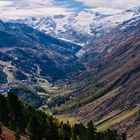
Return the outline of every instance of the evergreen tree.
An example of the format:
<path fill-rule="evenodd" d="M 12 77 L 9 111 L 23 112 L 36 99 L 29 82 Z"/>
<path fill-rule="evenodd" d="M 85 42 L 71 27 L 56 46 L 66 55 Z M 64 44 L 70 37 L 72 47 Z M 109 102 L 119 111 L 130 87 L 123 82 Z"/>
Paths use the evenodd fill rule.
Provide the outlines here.
<path fill-rule="evenodd" d="M 59 130 L 58 121 L 54 118 L 52 116 L 48 117 L 47 122 L 48 120 L 48 123 L 47 136 L 48 140 L 57 140 L 55 139 L 59 140 Z"/>
<path fill-rule="evenodd" d="M 62 140 L 70 140 L 71 138 L 71 127 L 68 121 L 67 123 L 63 124 L 62 127 Z"/>
<path fill-rule="evenodd" d="M 81 123 L 79 124 L 78 125 L 78 131 L 79 139 L 82 140 L 88 140 L 87 137 L 87 130 L 85 126 Z"/>
<path fill-rule="evenodd" d="M 123 133 L 122 136 L 122 140 L 126 140 L 127 138 L 127 137 L 126 133 Z"/>
<path fill-rule="evenodd" d="M 16 129 L 15 136 L 16 140 L 19 140 L 20 138 L 20 134 L 19 129 Z"/>
<path fill-rule="evenodd" d="M 40 125 L 38 120 L 36 116 L 34 115 L 32 115 L 28 122 L 27 128 L 30 139 L 31 140 L 42 140 L 42 136 L 40 134 L 40 129 L 41 131 Z M 46 130 L 41 130 L 43 131 L 44 131 Z"/>
<path fill-rule="evenodd" d="M 40 135 L 43 137 L 41 138 L 47 139 L 47 130 L 49 126 L 48 125 L 47 120 L 48 116 L 44 113 L 39 111 L 35 114 L 38 114 L 36 115 L 40 125 Z M 43 130 L 45 131 L 42 131 Z"/>
<path fill-rule="evenodd" d="M 87 132 L 88 140 L 95 140 L 96 138 L 96 129 L 93 124 L 91 120 L 87 125 Z"/>
<path fill-rule="evenodd" d="M 9 110 L 7 105 L 7 101 L 5 97 L 0 94 L 0 123 L 1 121 L 4 125 L 8 126 L 9 116 L 8 118 Z"/>
<path fill-rule="evenodd" d="M 2 124 L 0 122 L 0 136 L 2 133 Z"/>
<path fill-rule="evenodd" d="M 11 93 L 8 93 L 7 99 L 8 107 L 10 112 L 9 115 L 11 119 L 10 120 L 9 124 L 11 129 L 15 130 L 16 132 L 16 129 L 19 129 L 20 132 L 24 132 L 25 125 L 24 112 L 24 108 L 21 102 L 18 98 L 14 93 L 10 92 Z"/>
<path fill-rule="evenodd" d="M 73 133 L 72 140 L 77 140 L 78 138 L 78 133 L 79 135 L 78 130 L 78 124 L 75 124 L 73 128 Z"/>

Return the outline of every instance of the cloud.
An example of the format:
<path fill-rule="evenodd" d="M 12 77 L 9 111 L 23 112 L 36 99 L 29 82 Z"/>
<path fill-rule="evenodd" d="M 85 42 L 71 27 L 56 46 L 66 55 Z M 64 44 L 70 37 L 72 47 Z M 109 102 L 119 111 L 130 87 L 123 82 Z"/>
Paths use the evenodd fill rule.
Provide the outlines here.
<path fill-rule="evenodd" d="M 0 1 L 0 6 L 2 7 L 3 6 L 7 6 L 13 3 L 10 1 Z"/>
<path fill-rule="evenodd" d="M 18 18 L 22 18 L 34 16 L 48 16 L 59 14 L 68 14 L 68 9 L 64 7 L 59 6 L 59 7 L 52 4 L 52 0 L 0 0 L 0 17 L 1 19 Z"/>
<path fill-rule="evenodd" d="M 77 0 L 75 1 L 80 1 L 84 3 L 84 4 L 89 6 L 90 7 L 104 7 L 118 9 L 124 9 L 124 10 L 133 8 L 134 7 L 140 6 L 140 0 Z"/>
<path fill-rule="evenodd" d="M 72 12 L 73 11 L 80 10 L 88 8 L 101 7 L 112 8 L 117 9 L 121 9 L 125 10 L 126 9 L 130 9 L 137 6 L 140 6 L 140 0 L 0 0 L 0 17 L 1 19 L 5 18 L 9 19 L 10 18 L 23 18 L 33 16 L 49 16 L 59 14 L 68 14 Z"/>

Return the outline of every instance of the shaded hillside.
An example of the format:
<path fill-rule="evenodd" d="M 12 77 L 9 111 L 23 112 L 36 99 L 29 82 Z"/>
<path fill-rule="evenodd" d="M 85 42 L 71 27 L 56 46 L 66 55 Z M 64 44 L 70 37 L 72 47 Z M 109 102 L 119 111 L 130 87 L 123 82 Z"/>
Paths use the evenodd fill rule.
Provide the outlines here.
<path fill-rule="evenodd" d="M 3 67 L 0 66 L 0 83 L 6 83 L 7 81 L 7 76 L 3 71 Z"/>
<path fill-rule="evenodd" d="M 34 108 L 38 108 L 44 104 L 46 100 L 47 99 L 40 98 L 42 97 L 38 95 L 36 90 L 32 89 L 34 88 L 29 88 L 22 86 L 20 87 L 15 87 L 10 89 L 10 91 L 16 93 L 16 94 L 21 100 L 30 105 L 34 107 Z"/>
<path fill-rule="evenodd" d="M 37 76 L 42 76 L 52 81 L 62 78 L 68 73 L 72 71 L 74 71 L 80 68 L 82 66 L 75 60 L 77 60 L 76 53 L 81 47 L 75 44 L 57 39 L 33 29 L 25 25 L 16 23 L 4 23 L 0 20 L 0 54 L 1 52 L 0 59 L 0 63 L 6 70 L 6 74 L 7 74 L 9 70 L 13 75 L 15 79 L 19 80 L 23 80 L 28 78 L 26 77 Z M 4 62 L 8 63 L 5 66 Z"/>

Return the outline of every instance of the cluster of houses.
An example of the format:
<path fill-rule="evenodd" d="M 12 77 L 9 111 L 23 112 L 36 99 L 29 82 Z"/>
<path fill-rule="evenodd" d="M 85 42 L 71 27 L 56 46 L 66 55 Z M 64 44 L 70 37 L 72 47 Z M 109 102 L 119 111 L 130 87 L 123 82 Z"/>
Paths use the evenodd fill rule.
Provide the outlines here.
<path fill-rule="evenodd" d="M 29 87 L 34 85 L 36 84 L 32 81 L 28 80 L 21 80 L 23 81 L 15 82 L 9 82 L 5 84 L 0 83 L 0 94 L 5 95 L 9 92 L 11 88 L 19 86 L 25 86 Z"/>

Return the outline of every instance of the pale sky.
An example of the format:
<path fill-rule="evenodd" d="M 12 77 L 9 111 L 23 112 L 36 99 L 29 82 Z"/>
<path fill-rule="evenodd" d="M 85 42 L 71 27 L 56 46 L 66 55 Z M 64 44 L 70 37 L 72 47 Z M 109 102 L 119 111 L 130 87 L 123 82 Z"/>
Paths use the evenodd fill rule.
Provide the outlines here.
<path fill-rule="evenodd" d="M 9 19 L 10 18 L 21 18 L 33 16 L 49 16 L 59 14 L 68 14 L 71 12 L 78 10 L 87 9 L 85 8 L 103 7 L 117 9 L 124 10 L 129 9 L 140 6 L 140 0 L 0 0 L 0 17 L 1 19 L 5 18 Z"/>
<path fill-rule="evenodd" d="M 81 1 L 86 5 L 90 6 L 91 7 L 95 6 L 96 7 L 104 7 L 118 9 L 124 10 L 133 8 L 134 7 L 139 7 L 140 5 L 140 0 L 78 0 L 76 1 Z"/>

